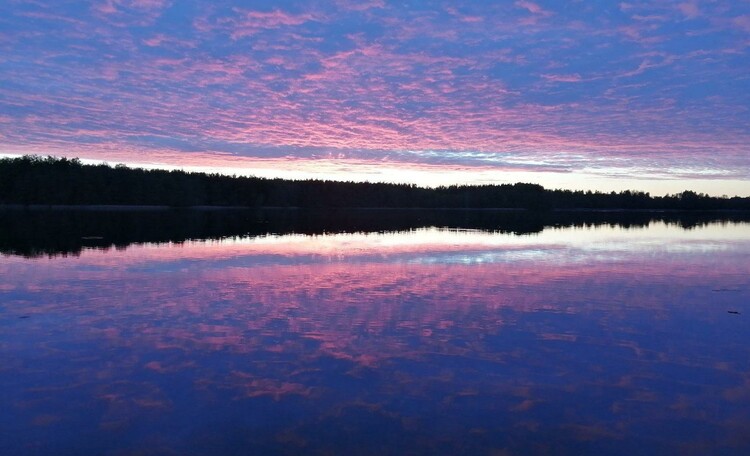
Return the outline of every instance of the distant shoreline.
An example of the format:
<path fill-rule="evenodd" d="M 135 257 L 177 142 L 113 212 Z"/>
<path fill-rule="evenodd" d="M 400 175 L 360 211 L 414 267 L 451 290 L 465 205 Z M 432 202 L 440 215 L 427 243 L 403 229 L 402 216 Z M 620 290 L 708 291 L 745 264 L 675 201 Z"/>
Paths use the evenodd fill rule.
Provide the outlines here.
<path fill-rule="evenodd" d="M 325 210 L 411 210 L 428 209 L 440 211 L 563 211 L 610 212 L 635 211 L 657 212 L 664 211 L 750 211 L 750 197 L 728 196 L 716 197 L 687 190 L 677 194 L 654 196 L 641 191 L 601 192 L 546 189 L 539 184 L 527 183 L 488 185 L 471 185 L 425 188 L 407 184 L 272 179 L 174 171 L 133 169 L 120 166 L 113 168 L 106 165 L 85 165 L 77 160 L 25 156 L 13 159 L 0 159 L 0 204 L 10 207 L 41 208 L 49 210 L 125 210 L 154 211 L 182 208 L 219 211 L 244 209 Z"/>
<path fill-rule="evenodd" d="M 742 213 L 750 211 L 745 209 L 670 209 L 648 208 L 640 209 L 618 208 L 557 208 L 538 210 L 523 208 L 490 208 L 426 207 L 367 207 L 363 206 L 341 207 L 322 207 L 272 206 L 212 206 L 208 205 L 188 206 L 146 205 L 59 205 L 31 204 L 27 205 L 19 204 L 0 204 L 0 210 L 24 210 L 37 211 L 41 210 L 60 211 L 70 210 L 97 211 L 168 211 L 178 210 L 199 211 L 246 210 L 280 210 L 303 211 L 344 211 L 355 210 L 378 211 L 422 211 L 481 212 L 572 212 L 595 213 L 689 213 L 717 213 L 721 212 L 732 213 Z"/>

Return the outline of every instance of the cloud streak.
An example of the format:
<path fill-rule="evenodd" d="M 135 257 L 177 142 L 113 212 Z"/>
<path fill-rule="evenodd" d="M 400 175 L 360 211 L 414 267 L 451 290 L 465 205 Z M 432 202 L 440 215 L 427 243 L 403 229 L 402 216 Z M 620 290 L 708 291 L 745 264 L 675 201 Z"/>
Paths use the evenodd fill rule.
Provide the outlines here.
<path fill-rule="evenodd" d="M 210 157 L 234 156 L 237 163 L 278 158 L 278 170 L 289 169 L 305 159 L 314 170 L 317 160 L 340 159 L 353 166 L 328 177 L 342 180 L 357 175 L 355 164 L 401 163 L 426 169 L 494 168 L 499 176 L 513 166 L 518 171 L 544 171 L 536 180 L 546 184 L 553 173 L 593 172 L 603 178 L 622 179 L 613 169 L 635 176 L 659 170 L 663 177 L 682 179 L 714 178 L 750 182 L 750 94 L 747 23 L 750 7 L 734 3 L 628 4 L 569 5 L 565 8 L 525 1 L 479 8 L 468 2 L 431 7 L 375 1 L 353 7 L 346 4 L 279 3 L 270 8 L 240 8 L 222 3 L 110 0 L 92 6 L 12 2 L 4 19 L 0 83 L 0 153 L 29 152 L 75 155 L 93 159 L 179 166 L 210 166 Z M 734 193 L 750 193 L 750 183 L 734 185 Z M 427 174 L 405 180 L 432 184 Z"/>

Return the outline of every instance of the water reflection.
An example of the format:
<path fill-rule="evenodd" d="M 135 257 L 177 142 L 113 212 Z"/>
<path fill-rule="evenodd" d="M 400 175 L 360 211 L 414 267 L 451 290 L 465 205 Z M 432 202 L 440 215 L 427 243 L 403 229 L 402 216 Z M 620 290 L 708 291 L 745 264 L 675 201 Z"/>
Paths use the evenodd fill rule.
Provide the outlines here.
<path fill-rule="evenodd" d="M 750 212 L 688 212 L 550 212 L 462 210 L 356 210 L 159 210 L 144 211 L 130 210 L 57 210 L 53 209 L 15 210 L 0 208 L 0 253 L 31 257 L 77 254 L 86 249 L 121 249 L 133 244 L 174 242 L 181 243 L 186 241 L 291 234 L 315 235 L 336 233 L 405 231 L 428 227 L 457 228 L 519 234 L 539 233 L 549 227 L 583 227 L 606 226 L 626 228 L 642 228 L 654 223 L 664 223 L 689 228 L 702 227 L 712 223 L 725 223 L 750 222 Z"/>
<path fill-rule="evenodd" d="M 645 227 L 625 229 L 606 225 L 547 229 L 532 235 L 436 228 L 380 233 L 270 234 L 196 242 L 133 245 L 121 250 L 83 250 L 78 257 L 31 258 L 0 256 L 0 385 L 2 389 L 0 450 L 4 454 L 255 454 L 292 453 L 427 454 L 564 454 L 701 453 L 746 454 L 750 446 L 750 337 L 746 321 L 750 291 L 750 225 L 743 223 L 705 223 L 688 230 L 669 223 L 653 222 Z"/>

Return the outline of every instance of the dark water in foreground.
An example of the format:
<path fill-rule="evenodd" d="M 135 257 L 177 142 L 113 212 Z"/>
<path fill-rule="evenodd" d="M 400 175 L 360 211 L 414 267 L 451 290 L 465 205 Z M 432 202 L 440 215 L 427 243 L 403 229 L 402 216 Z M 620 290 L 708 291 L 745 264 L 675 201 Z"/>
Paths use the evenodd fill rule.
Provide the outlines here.
<path fill-rule="evenodd" d="M 109 228 L 53 215 L 6 215 L 0 260 L 0 454 L 187 454 L 750 454 L 750 224 L 742 221 L 690 221 L 638 215 L 634 220 L 554 221 L 511 215 L 452 221 L 442 228 L 426 215 L 388 232 L 386 224 L 369 233 L 360 217 L 347 219 L 352 226 L 338 230 L 321 221 L 298 224 L 257 219 L 252 226 L 233 222 L 203 222 L 175 237 L 154 240 L 155 233 L 113 242 L 122 220 Z M 27 217 L 28 228 L 7 224 Z"/>

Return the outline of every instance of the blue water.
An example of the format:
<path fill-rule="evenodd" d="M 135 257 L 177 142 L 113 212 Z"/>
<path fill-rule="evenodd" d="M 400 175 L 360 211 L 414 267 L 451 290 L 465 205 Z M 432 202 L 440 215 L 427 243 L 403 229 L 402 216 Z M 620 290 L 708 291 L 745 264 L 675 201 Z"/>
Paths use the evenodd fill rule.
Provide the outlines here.
<path fill-rule="evenodd" d="M 28 257 L 0 255 L 0 451 L 1 455 L 154 454 L 738 454 L 750 454 L 750 224 L 717 222 L 688 229 L 657 222 L 634 228 L 602 225 L 543 229 L 540 233 L 520 235 L 487 231 L 426 228 L 401 232 L 263 235 L 181 243 L 134 244 L 118 249 L 84 249 L 79 255 Z"/>

